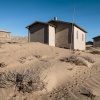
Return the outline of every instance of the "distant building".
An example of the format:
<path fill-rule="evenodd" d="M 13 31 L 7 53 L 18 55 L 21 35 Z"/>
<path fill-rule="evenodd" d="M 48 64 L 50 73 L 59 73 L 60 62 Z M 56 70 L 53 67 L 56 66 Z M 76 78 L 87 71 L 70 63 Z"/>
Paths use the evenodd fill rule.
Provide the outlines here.
<path fill-rule="evenodd" d="M 93 38 L 93 46 L 96 47 L 100 47 L 100 35 Z"/>
<path fill-rule="evenodd" d="M 0 30 L 0 42 L 9 42 L 11 39 L 10 34 L 11 33 L 3 30 Z"/>
<path fill-rule="evenodd" d="M 92 41 L 88 41 L 87 43 L 86 41 L 86 45 L 93 45 L 93 42 Z"/>
<path fill-rule="evenodd" d="M 82 28 L 74 23 L 71 23 L 57 20 L 57 18 L 54 18 L 54 20 L 51 20 L 46 23 L 37 21 L 27 26 L 26 28 L 28 28 L 28 41 L 31 42 L 38 42 L 46 44 L 53 46 L 65 48 L 70 48 L 78 50 L 85 50 L 86 42 L 86 34 L 87 32 Z"/>

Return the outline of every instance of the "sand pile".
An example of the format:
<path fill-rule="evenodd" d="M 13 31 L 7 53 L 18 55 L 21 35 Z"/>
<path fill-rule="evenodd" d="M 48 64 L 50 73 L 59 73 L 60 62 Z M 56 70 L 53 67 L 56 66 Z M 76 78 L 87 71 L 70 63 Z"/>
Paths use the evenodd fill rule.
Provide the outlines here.
<path fill-rule="evenodd" d="M 94 54 L 89 52 L 75 51 L 68 50 L 50 46 L 39 43 L 26 43 L 22 44 L 3 44 L 0 49 L 0 96 L 1 100 L 81 100 L 100 100 L 100 78 L 99 80 L 100 74 L 100 55 L 98 54 Z"/>

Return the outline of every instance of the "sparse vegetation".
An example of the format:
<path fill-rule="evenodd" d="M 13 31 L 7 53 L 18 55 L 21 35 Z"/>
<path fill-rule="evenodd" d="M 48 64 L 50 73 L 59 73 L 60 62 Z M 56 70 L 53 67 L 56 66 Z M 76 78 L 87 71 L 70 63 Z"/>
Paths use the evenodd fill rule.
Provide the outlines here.
<path fill-rule="evenodd" d="M 45 89 L 46 85 L 47 84 L 42 81 L 44 80 L 40 78 L 41 72 L 42 71 L 37 68 L 36 68 L 32 70 L 29 70 L 29 69 L 25 71 L 26 70 L 24 70 L 20 72 L 14 71 L 10 71 L 6 73 L 0 73 L 0 88 L 5 88 L 15 86 L 15 89 L 17 89 L 17 91 L 20 91 L 24 93 L 26 92 L 31 93 L 32 91 L 36 91 Z"/>
<path fill-rule="evenodd" d="M 76 55 L 72 55 L 68 57 L 61 58 L 60 61 L 72 63 L 71 64 L 79 65 L 82 66 L 80 65 L 88 66 L 87 63 L 87 62 L 92 63 L 96 62 L 95 61 L 89 57 L 87 56 L 82 56 L 78 55 L 80 56 Z"/>
<path fill-rule="evenodd" d="M 11 44 L 5 43 L 5 44 L 1 46 L 1 52 L 0 58 L 1 56 L 0 69 L 0 98 L 3 100 L 32 100 L 30 99 L 39 100 L 70 100 L 85 99 L 94 100 L 99 98 L 99 80 L 100 74 L 99 76 L 100 70 L 99 55 L 94 55 L 89 53 L 90 51 L 97 50 L 99 51 L 99 49 L 94 49 L 88 50 L 88 52 L 87 53 L 80 51 L 72 51 L 63 49 L 55 48 L 51 46 L 46 46 L 39 43 L 29 43 Z M 93 90 L 95 87 L 95 91 Z"/>
<path fill-rule="evenodd" d="M 89 53 L 96 54 L 100 54 L 100 51 L 96 50 L 94 50 Z"/>
<path fill-rule="evenodd" d="M 71 56 L 70 56 L 66 58 L 61 58 L 60 61 L 69 62 L 72 64 L 79 65 L 86 65 L 81 61 L 83 60 L 78 59 L 77 56 L 73 55 Z"/>
<path fill-rule="evenodd" d="M 96 61 L 94 59 L 87 56 L 83 56 L 82 58 L 83 58 L 89 62 L 90 63 L 94 63 Z"/>

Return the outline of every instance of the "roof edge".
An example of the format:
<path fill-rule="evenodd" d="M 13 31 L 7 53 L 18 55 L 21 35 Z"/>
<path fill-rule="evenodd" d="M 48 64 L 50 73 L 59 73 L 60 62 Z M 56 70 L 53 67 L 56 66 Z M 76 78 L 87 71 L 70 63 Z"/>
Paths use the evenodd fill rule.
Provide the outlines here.
<path fill-rule="evenodd" d="M 88 32 L 76 24 L 74 23 L 73 22 L 74 25 L 86 33 Z"/>
<path fill-rule="evenodd" d="M 93 39 L 100 37 L 100 35 L 97 36 L 92 38 Z"/>
<path fill-rule="evenodd" d="M 0 32 L 1 32 L 12 33 L 4 30 L 0 30 Z"/>
<path fill-rule="evenodd" d="M 37 23 L 48 25 L 50 25 L 54 27 L 56 27 L 56 26 L 48 23 L 37 21 L 36 21 L 31 24 L 25 27 L 26 28 L 28 28 L 33 25 Z"/>
<path fill-rule="evenodd" d="M 50 20 L 46 23 L 52 22 L 51 21 L 63 23 L 72 24 L 79 28 L 86 33 L 88 32 L 76 24 L 74 23 L 66 22 L 58 20 Z"/>

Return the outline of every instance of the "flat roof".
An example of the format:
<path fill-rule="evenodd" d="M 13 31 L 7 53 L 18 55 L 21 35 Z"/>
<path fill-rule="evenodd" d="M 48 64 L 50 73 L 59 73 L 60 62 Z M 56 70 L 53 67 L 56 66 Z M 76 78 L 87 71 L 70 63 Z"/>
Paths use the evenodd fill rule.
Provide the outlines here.
<path fill-rule="evenodd" d="M 31 24 L 25 27 L 28 28 L 33 25 L 37 23 L 41 24 L 50 25 L 54 27 L 56 27 L 56 26 L 49 23 L 42 22 L 38 21 L 36 21 Z"/>
<path fill-rule="evenodd" d="M 0 30 L 0 32 L 1 32 L 12 33 L 5 30 Z"/>

